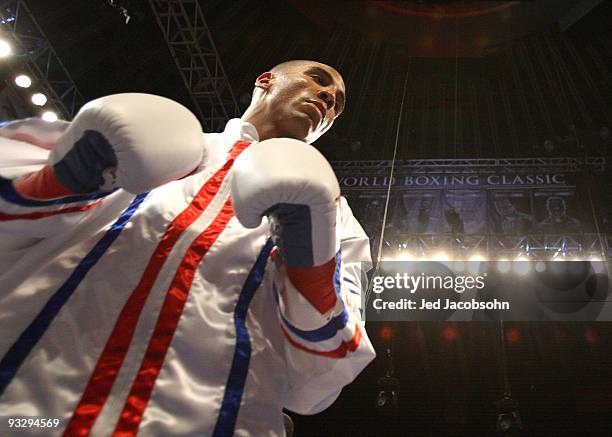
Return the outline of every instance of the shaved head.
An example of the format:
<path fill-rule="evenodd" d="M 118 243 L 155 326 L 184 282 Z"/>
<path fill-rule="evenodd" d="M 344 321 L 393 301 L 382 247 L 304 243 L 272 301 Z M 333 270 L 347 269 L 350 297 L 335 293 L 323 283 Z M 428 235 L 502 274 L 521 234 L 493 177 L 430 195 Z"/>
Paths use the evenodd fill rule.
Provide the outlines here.
<path fill-rule="evenodd" d="M 340 74 L 334 68 L 326 64 L 314 61 L 304 60 L 291 60 L 278 64 L 268 71 L 275 73 L 292 71 L 311 65 L 317 65 L 320 67 L 324 67 L 332 69 L 335 73 Z"/>
<path fill-rule="evenodd" d="M 321 68 L 328 69 L 332 71 L 342 85 L 343 89 L 345 89 L 345 87 L 343 79 L 339 72 L 334 68 L 326 64 L 320 63 L 315 61 L 303 60 L 291 60 L 278 64 L 268 71 L 274 74 L 284 74 L 293 72 L 298 71 L 307 67 L 315 65 Z"/>
<path fill-rule="evenodd" d="M 336 117 L 343 111 L 345 104 L 345 85 L 342 77 L 338 71 L 328 65 L 314 61 L 304 60 L 291 60 L 277 65 L 257 78 L 251 104 L 243 116 L 243 120 L 251 122 L 256 128 L 261 139 L 280 137 L 294 138 L 311 143 L 331 127 Z"/>

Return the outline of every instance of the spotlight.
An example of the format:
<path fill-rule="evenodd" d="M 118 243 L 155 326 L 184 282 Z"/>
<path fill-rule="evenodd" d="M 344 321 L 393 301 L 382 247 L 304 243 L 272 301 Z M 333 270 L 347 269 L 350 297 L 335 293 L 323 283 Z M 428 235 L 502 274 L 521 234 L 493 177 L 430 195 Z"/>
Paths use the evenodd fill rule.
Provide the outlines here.
<path fill-rule="evenodd" d="M 44 94 L 40 93 L 36 93 L 32 95 L 31 100 L 34 105 L 40 106 L 44 106 L 47 102 L 47 98 Z"/>
<path fill-rule="evenodd" d="M 584 335 L 586 340 L 588 343 L 593 344 L 597 343 L 598 337 L 597 332 L 591 329 L 587 329 L 589 330 L 586 330 Z"/>
<path fill-rule="evenodd" d="M 14 22 L 16 18 L 15 17 L 14 15 L 10 15 L 5 18 L 0 19 L 0 25 L 3 25 L 9 23 Z"/>
<path fill-rule="evenodd" d="M 467 264 L 467 269 L 470 273 L 475 274 L 477 274 L 480 270 L 480 263 L 485 260 L 484 256 L 478 253 L 474 253 L 476 254 L 471 255 Z"/>
<path fill-rule="evenodd" d="M 16 85 L 22 88 L 28 88 L 32 85 L 32 81 L 29 76 L 25 75 L 19 75 L 14 80 Z"/>
<path fill-rule="evenodd" d="M 397 414 L 397 410 L 399 405 L 399 390 L 400 386 L 398 378 L 386 376 L 378 379 L 377 383 L 378 391 L 376 399 L 376 408 L 380 413 L 387 414 Z"/>
<path fill-rule="evenodd" d="M 499 260 L 497 264 L 497 269 L 498 267 L 499 272 L 503 273 L 507 273 L 509 272 L 511 267 L 511 263 L 509 261 L 505 260 Z"/>
<path fill-rule="evenodd" d="M 448 254 L 442 251 L 435 253 L 432 258 L 432 260 L 437 261 L 446 261 L 450 258 Z"/>
<path fill-rule="evenodd" d="M 447 342 L 450 343 L 454 342 L 457 338 L 458 334 L 456 330 L 452 327 L 447 327 L 443 330 L 442 335 L 443 339 Z"/>
<path fill-rule="evenodd" d="M 399 259 L 403 261 L 414 261 L 416 257 L 409 252 L 403 252 L 399 258 Z"/>
<path fill-rule="evenodd" d="M 517 343 L 520 341 L 521 337 L 520 331 L 517 329 L 513 328 L 506 331 L 506 338 L 508 342 L 513 343 Z"/>
<path fill-rule="evenodd" d="M 42 113 L 41 118 L 46 121 L 49 122 L 54 122 L 58 120 L 58 118 L 57 114 L 53 111 L 51 111 L 50 110 Z"/>
<path fill-rule="evenodd" d="M 387 341 L 392 339 L 395 334 L 395 330 L 392 326 L 386 325 L 381 328 L 381 329 L 379 333 L 381 339 L 385 340 Z"/>
<path fill-rule="evenodd" d="M 519 403 L 510 397 L 510 396 L 507 392 L 502 399 L 496 402 L 496 406 L 498 417 L 497 416 L 496 429 L 498 435 L 510 436 L 511 435 L 520 435 L 522 428 L 522 422 L 518 410 Z"/>
<path fill-rule="evenodd" d="M 8 42 L 4 41 L 5 40 L 0 40 L 0 57 L 5 57 L 9 56 L 12 52 L 12 49 Z"/>
<path fill-rule="evenodd" d="M 546 270 L 546 265 L 544 262 L 540 261 L 538 261 L 537 263 L 536 261 L 535 268 L 536 272 L 542 273 L 543 272 Z"/>

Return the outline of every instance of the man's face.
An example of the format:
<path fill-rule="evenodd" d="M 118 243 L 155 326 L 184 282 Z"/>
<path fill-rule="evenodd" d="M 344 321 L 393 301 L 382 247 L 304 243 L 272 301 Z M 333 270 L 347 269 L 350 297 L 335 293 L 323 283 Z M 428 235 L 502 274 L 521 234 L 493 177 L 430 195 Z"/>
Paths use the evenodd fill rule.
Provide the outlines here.
<path fill-rule="evenodd" d="M 497 211 L 501 216 L 513 216 L 516 211 L 514 206 L 508 198 L 504 197 L 500 197 L 495 200 L 494 204 Z"/>
<path fill-rule="evenodd" d="M 334 69 L 324 64 L 310 61 L 306 61 L 287 66 L 279 71 L 272 72 L 270 77 L 267 98 L 270 105 L 272 122 L 277 130 L 277 136 L 281 136 L 299 139 L 311 143 L 319 137 L 331 127 L 336 117 L 343 111 L 345 102 L 345 86 L 341 75 Z"/>
<path fill-rule="evenodd" d="M 562 218 L 565 213 L 565 202 L 561 199 L 553 198 L 549 200 L 548 205 L 549 215 L 554 218 Z"/>

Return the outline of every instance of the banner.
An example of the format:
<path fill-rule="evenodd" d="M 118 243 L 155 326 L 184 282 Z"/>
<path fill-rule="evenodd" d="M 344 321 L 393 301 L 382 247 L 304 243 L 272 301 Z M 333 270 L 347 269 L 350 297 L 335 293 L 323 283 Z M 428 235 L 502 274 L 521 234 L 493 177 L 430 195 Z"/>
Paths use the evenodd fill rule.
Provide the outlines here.
<path fill-rule="evenodd" d="M 343 176 L 338 179 L 341 189 L 375 189 L 386 188 L 390 182 L 392 187 L 403 188 L 431 188 L 450 187 L 461 188 L 484 187 L 522 187 L 545 186 L 568 186 L 567 175 L 562 173 L 553 174 L 490 174 L 486 175 L 476 174 L 418 174 L 395 177 L 391 180 L 388 176 L 377 175 L 373 176 L 366 175 L 358 176 Z"/>
<path fill-rule="evenodd" d="M 380 234 L 387 193 L 385 186 L 392 182 L 385 231 L 385 239 L 405 234 L 507 234 L 577 234 L 597 232 L 594 219 L 603 214 L 596 212 L 591 204 L 587 179 L 576 173 L 508 174 L 492 174 L 437 174 L 399 176 L 391 181 L 385 176 L 343 176 L 339 178 L 343 193 L 347 198 L 355 215 L 371 237 Z"/>

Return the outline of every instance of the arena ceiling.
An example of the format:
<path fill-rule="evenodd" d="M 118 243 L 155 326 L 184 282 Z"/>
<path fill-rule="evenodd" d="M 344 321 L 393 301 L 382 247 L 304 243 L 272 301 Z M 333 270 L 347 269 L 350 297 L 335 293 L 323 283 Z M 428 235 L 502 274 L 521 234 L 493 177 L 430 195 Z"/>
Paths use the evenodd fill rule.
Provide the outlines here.
<path fill-rule="evenodd" d="M 598 0 L 549 0 L 502 2 L 494 1 L 324 1 L 270 0 L 262 3 L 254 0 L 212 1 L 200 2 L 232 87 L 242 107 L 248 102 L 254 78 L 271 66 L 290 58 L 311 58 L 335 65 L 345 77 L 348 87 L 348 108 L 327 136 L 316 144 L 331 159 L 389 159 L 393 153 L 399 119 L 398 158 L 522 156 L 541 155 L 543 141 L 565 136 L 571 123 L 588 133 L 610 123 L 612 102 L 609 23 L 612 19 L 611 6 Z M 86 99 L 117 92 L 134 91 L 159 93 L 191 106 L 190 100 L 147 1 L 113 1 L 126 7 L 131 15 L 130 23 L 108 0 L 84 1 L 35 0 L 27 3 Z M 405 111 L 399 120 L 404 78 L 407 82 Z M 573 153 L 557 148 L 554 153 Z"/>
<path fill-rule="evenodd" d="M 520 1 L 438 1 L 433 0 L 415 1 L 388 0 L 353 2 L 331 2 L 323 0 L 304 2 L 297 0 L 289 0 L 289 3 L 320 26 L 328 30 L 341 23 L 373 38 L 404 46 L 410 56 L 423 57 L 463 57 L 484 56 L 494 51 L 502 44 L 541 30 L 561 20 L 571 20 L 577 13 L 574 9 L 576 2 L 568 0 Z M 598 2 L 588 2 L 591 8 Z"/>

